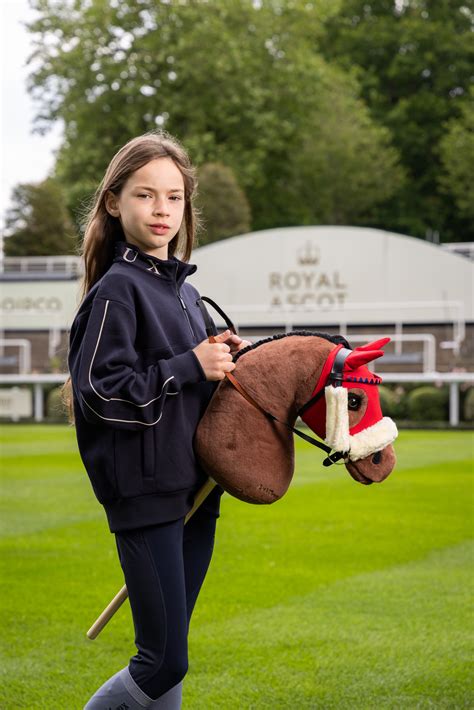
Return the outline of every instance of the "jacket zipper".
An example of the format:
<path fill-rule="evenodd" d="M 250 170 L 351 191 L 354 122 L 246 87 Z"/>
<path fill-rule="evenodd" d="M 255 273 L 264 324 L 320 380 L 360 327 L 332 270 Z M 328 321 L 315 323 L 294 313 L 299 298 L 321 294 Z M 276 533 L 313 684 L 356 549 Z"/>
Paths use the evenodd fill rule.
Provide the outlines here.
<path fill-rule="evenodd" d="M 180 293 L 178 288 L 176 289 L 177 295 L 177 296 L 181 304 L 192 335 L 194 340 L 196 340 L 196 336 L 194 331 L 188 314 L 188 310 L 184 301 Z"/>
<path fill-rule="evenodd" d="M 178 269 L 178 265 L 176 264 L 175 276 L 176 282 L 175 280 L 176 291 L 177 297 L 180 302 L 190 330 L 193 339 L 195 343 L 197 339 L 193 329 L 186 305 L 183 298 L 181 296 L 177 279 Z"/>

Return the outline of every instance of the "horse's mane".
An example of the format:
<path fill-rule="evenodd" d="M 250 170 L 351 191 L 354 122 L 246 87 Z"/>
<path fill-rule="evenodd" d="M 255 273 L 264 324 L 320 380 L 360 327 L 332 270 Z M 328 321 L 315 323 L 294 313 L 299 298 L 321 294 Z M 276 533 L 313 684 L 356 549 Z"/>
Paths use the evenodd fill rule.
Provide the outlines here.
<path fill-rule="evenodd" d="M 337 345 L 342 343 L 345 348 L 352 349 L 347 340 L 342 335 L 329 335 L 331 334 L 315 331 L 309 331 L 304 330 L 300 331 L 293 331 L 286 333 L 276 334 L 267 338 L 258 341 L 238 351 L 233 357 L 233 361 L 236 362 L 238 358 L 251 350 L 255 349 L 261 345 L 283 338 L 293 336 L 316 336 L 327 340 Z"/>

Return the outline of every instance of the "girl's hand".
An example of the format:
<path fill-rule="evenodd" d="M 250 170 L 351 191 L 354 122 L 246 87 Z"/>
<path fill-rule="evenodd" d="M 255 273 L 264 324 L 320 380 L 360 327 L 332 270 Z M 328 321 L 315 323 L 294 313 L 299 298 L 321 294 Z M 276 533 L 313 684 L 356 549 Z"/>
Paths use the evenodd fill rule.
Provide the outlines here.
<path fill-rule="evenodd" d="M 234 354 L 240 350 L 252 344 L 250 341 L 241 339 L 238 335 L 231 333 L 230 329 L 222 333 L 215 337 L 217 342 L 221 342 L 225 343 L 229 345 L 231 354 Z"/>
<path fill-rule="evenodd" d="M 210 343 L 207 339 L 203 341 L 197 346 L 193 350 L 198 358 L 208 380 L 224 380 L 226 372 L 232 372 L 236 366 L 232 361 L 232 352 L 237 352 L 238 350 L 252 343 L 244 340 L 228 331 L 215 336 L 216 343 Z"/>
<path fill-rule="evenodd" d="M 193 350 L 199 361 L 207 379 L 212 381 L 223 380 L 226 372 L 230 372 L 237 366 L 232 361 L 232 357 L 229 346 L 216 336 L 216 343 L 210 343 L 207 339 L 203 341 L 197 346 Z"/>

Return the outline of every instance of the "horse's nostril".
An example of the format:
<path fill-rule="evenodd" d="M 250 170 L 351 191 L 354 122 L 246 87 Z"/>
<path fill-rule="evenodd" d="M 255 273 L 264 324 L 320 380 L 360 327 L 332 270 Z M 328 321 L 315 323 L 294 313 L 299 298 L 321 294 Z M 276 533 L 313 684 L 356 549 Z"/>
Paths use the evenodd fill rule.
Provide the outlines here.
<path fill-rule="evenodd" d="M 372 459 L 372 463 L 376 465 L 379 464 L 382 458 L 382 455 L 380 451 L 375 453 Z"/>

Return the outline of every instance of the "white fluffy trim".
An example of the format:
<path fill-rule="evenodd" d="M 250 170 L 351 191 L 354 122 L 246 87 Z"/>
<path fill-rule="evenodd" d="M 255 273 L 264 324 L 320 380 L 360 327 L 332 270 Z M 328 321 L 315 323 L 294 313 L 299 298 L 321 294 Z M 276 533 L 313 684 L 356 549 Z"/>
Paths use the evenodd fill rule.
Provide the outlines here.
<path fill-rule="evenodd" d="M 349 456 L 350 460 L 354 461 L 365 458 L 371 454 L 381 450 L 394 441 L 398 435 L 398 431 L 395 423 L 390 417 L 384 417 L 370 427 L 350 437 L 350 451 Z"/>
<path fill-rule="evenodd" d="M 398 431 L 394 421 L 388 417 L 384 417 L 373 425 L 354 435 L 349 434 L 348 390 L 344 387 L 335 387 L 331 385 L 325 388 L 326 410 L 326 434 L 325 441 L 333 451 L 348 452 L 350 460 L 354 461 L 365 458 L 371 454 L 381 450 L 394 441 L 398 435 Z"/>
<path fill-rule="evenodd" d="M 344 387 L 334 387 L 331 385 L 325 388 L 326 412 L 326 433 L 325 442 L 335 451 L 349 451 L 350 445 L 348 403 L 348 390 Z"/>

